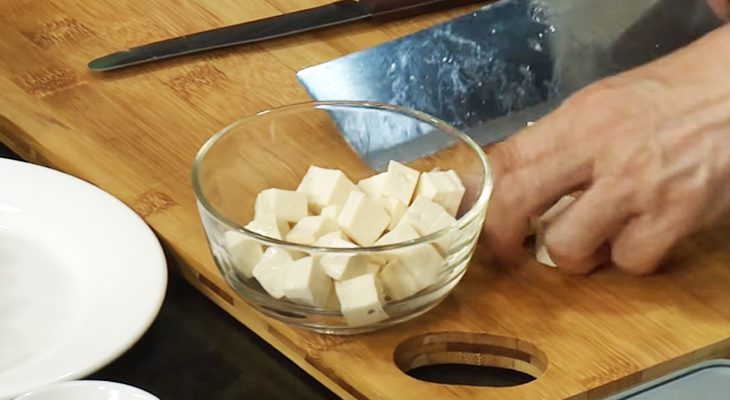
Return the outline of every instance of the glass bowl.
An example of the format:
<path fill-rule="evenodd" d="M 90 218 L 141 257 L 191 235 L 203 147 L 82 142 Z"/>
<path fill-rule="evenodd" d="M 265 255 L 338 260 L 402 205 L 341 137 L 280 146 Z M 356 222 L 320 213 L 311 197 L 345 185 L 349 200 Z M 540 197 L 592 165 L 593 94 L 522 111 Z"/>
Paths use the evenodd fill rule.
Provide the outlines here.
<path fill-rule="evenodd" d="M 225 280 L 238 295 L 264 314 L 294 326 L 329 334 L 353 334 L 376 330 L 415 318 L 427 312 L 443 300 L 462 278 L 473 253 L 483 224 L 492 187 L 490 167 L 482 149 L 466 135 L 448 124 L 426 114 L 392 105 L 366 102 L 338 101 L 302 103 L 265 111 L 233 123 L 217 133 L 202 146 L 194 162 L 192 179 L 200 215 L 214 259 Z M 465 195 L 453 225 L 413 240 L 381 246 L 349 248 L 298 244 L 263 236 L 244 227 L 254 218 L 256 196 L 262 191 L 271 188 L 295 190 L 310 166 L 341 170 L 354 182 L 381 172 L 391 159 L 421 171 L 454 170 L 465 185 Z M 272 247 L 319 260 L 323 257 L 348 256 L 370 257 L 374 260 L 387 259 L 397 252 L 414 251 L 448 240 L 449 246 L 442 247 L 443 265 L 435 282 L 411 296 L 397 300 L 384 299 L 383 314 L 375 321 L 365 323 L 348 321 L 336 306 L 317 307 L 270 296 L 254 278 L 247 278 L 236 263 L 242 262 L 227 245 L 226 234 L 233 231 L 266 248 Z"/>

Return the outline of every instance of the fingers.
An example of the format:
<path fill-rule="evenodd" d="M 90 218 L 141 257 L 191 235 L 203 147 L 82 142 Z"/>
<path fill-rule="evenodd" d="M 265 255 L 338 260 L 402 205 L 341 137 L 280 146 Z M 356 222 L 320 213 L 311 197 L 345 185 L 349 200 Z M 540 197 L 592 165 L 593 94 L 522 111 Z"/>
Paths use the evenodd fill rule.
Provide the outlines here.
<path fill-rule="evenodd" d="M 548 207 L 563 195 L 590 180 L 589 151 L 579 151 L 577 144 L 570 142 L 569 127 L 565 125 L 566 118 L 548 116 L 533 126 L 488 150 L 495 177 L 494 193 L 490 203 L 485 228 L 485 237 L 494 256 L 501 264 L 514 265 L 519 264 L 523 255 L 522 244 L 528 232 L 529 218 L 540 215 Z"/>
<path fill-rule="evenodd" d="M 664 215 L 643 214 L 630 221 L 621 231 L 612 244 L 612 260 L 615 265 L 623 270 L 635 274 L 647 274 L 653 272 L 657 269 L 664 258 L 679 240 L 690 233 L 692 224 L 688 221 L 684 221 Z M 673 215 L 682 215 L 678 212 Z"/>
<path fill-rule="evenodd" d="M 619 231 L 631 212 L 631 208 L 615 182 L 611 179 L 604 179 L 597 182 L 554 220 L 550 224 L 545 234 L 545 244 L 552 259 L 563 270 L 573 273 L 586 273 L 591 271 L 608 260 L 610 253 L 608 243 Z"/>
<path fill-rule="evenodd" d="M 730 1 L 726 0 L 707 0 L 709 5 L 716 14 L 721 18 L 726 20 L 730 20 Z"/>

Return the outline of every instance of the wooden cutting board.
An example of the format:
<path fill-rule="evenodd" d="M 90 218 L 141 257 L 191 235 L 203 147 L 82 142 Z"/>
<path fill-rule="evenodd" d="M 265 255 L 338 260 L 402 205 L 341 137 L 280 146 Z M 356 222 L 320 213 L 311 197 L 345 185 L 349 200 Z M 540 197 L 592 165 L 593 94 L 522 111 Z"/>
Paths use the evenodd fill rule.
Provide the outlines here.
<path fill-rule="evenodd" d="M 338 394 L 350 398 L 493 398 L 508 399 L 597 398 L 703 359 L 730 354 L 730 223 L 683 243 L 664 273 L 639 279 L 608 269 L 587 277 L 570 277 L 532 263 L 508 272 L 493 267 L 480 247 L 465 279 L 447 300 L 428 315 L 396 328 L 357 337 L 329 337 L 297 330 L 262 316 L 233 295 L 214 267 L 199 223 L 190 182 L 191 163 L 198 147 L 214 132 L 238 118 L 266 108 L 307 100 L 307 95 L 295 80 L 295 71 L 398 37 L 466 12 L 469 8 L 385 24 L 362 23 L 247 47 L 173 60 L 106 75 L 90 74 L 85 68 L 87 61 L 110 51 L 164 38 L 323 4 L 326 0 L 96 0 L 3 0 L 0 4 L 0 139 L 29 161 L 51 166 L 92 182 L 122 199 L 146 219 L 173 254 L 181 260 L 183 274 L 198 289 Z M 533 383 L 505 388 L 438 385 L 413 379 L 399 369 L 446 361 L 507 366 L 540 376 Z"/>

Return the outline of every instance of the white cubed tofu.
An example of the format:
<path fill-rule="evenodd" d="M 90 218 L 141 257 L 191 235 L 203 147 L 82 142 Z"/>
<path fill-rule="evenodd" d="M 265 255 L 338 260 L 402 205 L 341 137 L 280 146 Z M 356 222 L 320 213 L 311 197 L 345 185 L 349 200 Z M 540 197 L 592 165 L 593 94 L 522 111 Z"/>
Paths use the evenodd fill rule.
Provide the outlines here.
<path fill-rule="evenodd" d="M 257 215 L 250 223 L 245 226 L 245 228 L 258 234 L 280 240 L 283 240 L 285 236 L 290 230 L 288 223 L 282 219 L 278 219 L 274 214 L 262 213 Z"/>
<path fill-rule="evenodd" d="M 395 161 L 390 161 L 383 182 L 381 193 L 382 196 L 389 197 L 399 200 L 408 205 L 411 201 L 419 179 L 420 172 Z"/>
<path fill-rule="evenodd" d="M 390 230 L 394 229 L 398 224 L 408 208 L 406 204 L 399 200 L 394 198 L 381 196 L 375 200 L 386 210 L 390 217 L 390 222 L 387 229 Z"/>
<path fill-rule="evenodd" d="M 411 205 L 401 220 L 412 225 L 420 235 L 424 236 L 439 231 L 452 225 L 456 224 L 456 220 L 440 205 L 422 196 L 418 196 Z M 449 250 L 452 239 L 453 233 L 440 238 L 435 244 L 444 255 Z"/>
<path fill-rule="evenodd" d="M 385 181 L 387 177 L 387 171 L 379 174 L 360 180 L 357 185 L 359 189 L 373 199 L 381 197 Z"/>
<path fill-rule="evenodd" d="M 390 222 L 390 217 L 386 211 L 376 202 L 368 198 L 364 193 L 357 191 L 352 191 L 344 205 L 337 221 L 341 229 L 356 243 L 362 246 L 371 246 L 378 239 L 388 226 Z"/>
<path fill-rule="evenodd" d="M 547 248 L 544 244 L 544 238 L 542 233 L 538 233 L 535 238 L 534 248 L 536 260 L 541 264 L 552 267 L 557 267 L 556 263 L 552 259 L 548 252 Z"/>
<path fill-rule="evenodd" d="M 342 171 L 334 169 L 327 169 L 314 166 L 311 166 L 306 174 L 297 190 L 298 191 L 306 194 L 310 208 L 316 212 L 320 212 L 323 207 L 334 204 L 341 205 L 345 202 L 350 192 L 354 190 L 358 190 L 354 183 L 352 183 Z"/>
<path fill-rule="evenodd" d="M 421 236 L 407 221 L 403 221 L 394 228 L 394 229 L 382 236 L 374 245 L 380 246 L 393 244 L 412 240 L 416 239 Z"/>
<path fill-rule="evenodd" d="M 259 261 L 254 267 L 252 271 L 253 276 L 270 296 L 278 299 L 284 297 L 284 281 L 287 273 L 292 266 L 293 260 L 289 252 L 281 248 L 273 247 L 268 247 Z"/>
<path fill-rule="evenodd" d="M 322 216 L 309 216 L 301 219 L 291 230 L 286 237 L 287 241 L 294 243 L 310 245 L 315 243 L 321 236 L 338 230 L 337 224 L 330 219 Z"/>
<path fill-rule="evenodd" d="M 358 247 L 347 240 L 346 236 L 340 231 L 336 229 L 336 231 L 331 232 L 321 236 L 314 244 L 318 246 L 329 247 L 336 247 L 329 245 L 335 243 L 340 240 L 347 242 L 347 247 Z"/>
<path fill-rule="evenodd" d="M 293 262 L 287 271 L 285 276 L 283 289 L 285 297 L 297 303 L 319 307 L 325 307 L 332 288 L 332 280 L 327 276 L 317 261 L 312 257 L 305 257 Z"/>
<path fill-rule="evenodd" d="M 539 221 L 537 231 L 541 230 L 543 226 L 550 223 L 569 207 L 577 198 L 571 195 L 567 195 L 562 197 L 549 209 L 539 217 Z"/>
<path fill-rule="evenodd" d="M 392 251 L 391 254 L 412 274 L 419 289 L 425 288 L 433 284 L 439 279 L 439 275 L 444 271 L 446 265 L 445 261 L 435 247 L 427 243 L 423 243 Z"/>
<path fill-rule="evenodd" d="M 381 268 L 379 264 L 372 262 L 362 255 L 356 256 L 364 260 L 364 262 L 353 263 L 350 268 L 345 269 L 341 276 L 340 281 L 345 280 L 351 279 L 358 276 L 368 274 L 378 274 Z"/>
<path fill-rule="evenodd" d="M 328 253 L 318 256 L 318 261 L 327 275 L 333 279 L 338 280 L 344 280 L 368 272 L 368 266 L 371 262 L 367 256 L 359 254 L 354 253 Z M 322 236 L 315 244 L 319 246 L 338 248 L 358 248 L 355 244 L 333 234 Z"/>
<path fill-rule="evenodd" d="M 544 233 L 548 225 L 571 205 L 577 198 L 571 195 L 565 195 L 540 217 L 531 220 L 531 228 L 535 236 L 534 251 L 536 259 L 541 264 L 552 267 L 558 267 L 552 259 L 544 243 Z"/>
<path fill-rule="evenodd" d="M 430 233 L 436 232 L 441 230 L 455 225 L 456 221 L 454 217 L 447 213 L 441 213 L 436 217 L 431 225 L 429 234 Z M 440 253 L 444 255 L 448 253 L 449 249 L 451 248 L 452 240 L 455 236 L 456 232 L 452 232 L 435 241 L 434 244 L 436 246 Z"/>
<path fill-rule="evenodd" d="M 417 232 L 422 235 L 426 235 L 432 232 L 431 228 L 435 219 L 443 214 L 447 214 L 446 210 L 440 205 L 435 203 L 429 199 L 421 196 L 417 196 L 402 218 L 402 220 L 408 223 L 415 228 Z"/>
<path fill-rule="evenodd" d="M 404 267 L 402 263 L 399 259 L 394 259 L 384 266 L 380 272 L 380 278 L 385 290 L 386 297 L 391 300 L 397 301 L 410 296 L 421 290 L 422 288 L 408 268 Z"/>
<path fill-rule="evenodd" d="M 259 262 L 263 254 L 262 246 L 256 241 L 241 233 L 234 231 L 227 231 L 224 235 L 224 242 L 225 248 L 229 255 L 233 267 L 247 278 L 251 278 L 254 266 Z"/>
<path fill-rule="evenodd" d="M 256 199 L 255 208 L 256 216 L 267 214 L 272 214 L 277 218 L 289 222 L 295 223 L 308 214 L 307 198 L 304 193 L 279 189 L 267 189 L 258 194 Z"/>
<path fill-rule="evenodd" d="M 335 290 L 341 307 L 341 311 L 349 326 L 353 327 L 367 325 L 379 322 L 389 318 L 383 308 L 383 292 L 382 287 L 375 274 L 364 274 L 351 279 L 339 282 L 335 282 Z"/>
<path fill-rule="evenodd" d="M 416 191 L 416 196 L 424 197 L 438 204 L 442 205 L 451 216 L 455 216 L 464 197 L 465 187 L 454 170 L 431 172 L 421 174 Z"/>
<path fill-rule="evenodd" d="M 341 205 L 333 204 L 322 208 L 321 213 L 320 215 L 324 217 L 328 218 L 335 223 L 336 223 L 338 217 L 341 211 L 342 207 Z"/>

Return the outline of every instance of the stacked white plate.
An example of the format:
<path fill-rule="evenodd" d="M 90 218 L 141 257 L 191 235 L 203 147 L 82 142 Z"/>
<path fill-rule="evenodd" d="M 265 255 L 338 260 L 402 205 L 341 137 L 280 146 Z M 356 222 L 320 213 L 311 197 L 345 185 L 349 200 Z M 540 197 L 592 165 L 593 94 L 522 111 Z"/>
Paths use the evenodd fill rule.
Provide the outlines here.
<path fill-rule="evenodd" d="M 21 162 L 0 159 L 0 399 L 9 399 L 46 384 L 78 378 L 93 372 L 118 357 L 140 338 L 155 318 L 163 301 L 167 280 L 166 262 L 159 241 L 142 219 L 122 202 L 89 183 L 50 169 Z"/>

